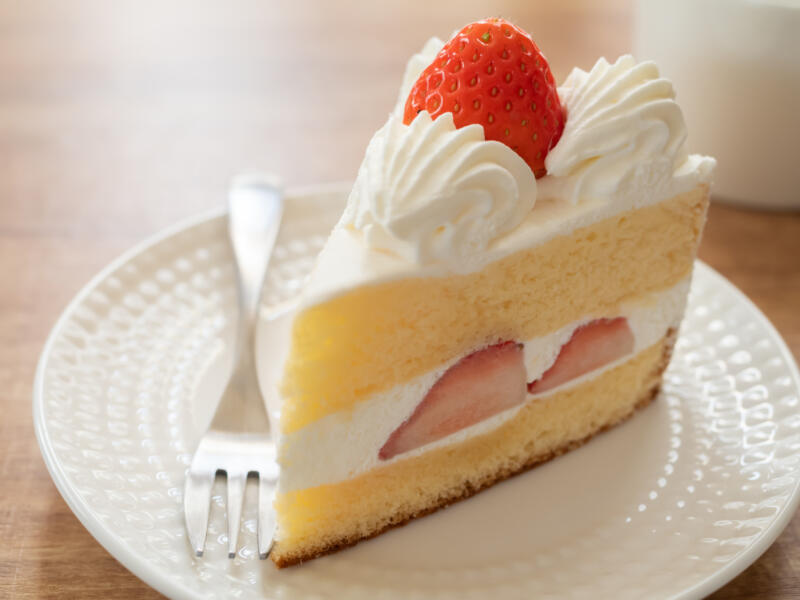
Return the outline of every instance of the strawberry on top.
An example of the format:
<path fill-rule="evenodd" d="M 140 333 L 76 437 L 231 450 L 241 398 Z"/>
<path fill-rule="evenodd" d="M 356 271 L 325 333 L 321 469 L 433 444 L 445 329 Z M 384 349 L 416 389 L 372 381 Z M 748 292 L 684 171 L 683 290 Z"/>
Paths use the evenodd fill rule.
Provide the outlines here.
<path fill-rule="evenodd" d="M 558 141 L 562 133 L 565 119 L 558 97 L 555 81 L 545 58 L 528 34 L 509 22 L 499 18 L 492 18 L 467 25 L 446 43 L 433 62 L 422 73 L 412 88 L 405 105 L 404 124 L 410 124 L 419 112 L 425 110 L 434 118 L 451 111 L 456 128 L 476 123 L 483 126 L 485 139 L 499 141 L 509 146 L 524 159 L 538 178 L 546 174 L 544 163 L 547 153 Z"/>

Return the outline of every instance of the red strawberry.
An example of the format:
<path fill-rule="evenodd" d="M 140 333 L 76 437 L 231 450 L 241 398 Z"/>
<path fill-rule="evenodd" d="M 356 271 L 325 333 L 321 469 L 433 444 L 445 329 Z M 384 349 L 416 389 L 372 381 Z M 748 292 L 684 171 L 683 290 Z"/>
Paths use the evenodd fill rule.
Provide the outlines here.
<path fill-rule="evenodd" d="M 393 432 L 379 452 L 379 458 L 384 460 L 442 438 L 454 432 L 479 422 L 495 414 L 522 403 L 525 399 L 525 382 L 526 376 L 521 345 L 514 342 L 503 342 L 470 354 L 448 369 L 430 390 L 408 419 Z"/>
<path fill-rule="evenodd" d="M 446 112 L 452 112 L 456 128 L 476 123 L 483 126 L 485 139 L 502 142 L 517 152 L 529 165 L 538 178 L 546 174 L 544 163 L 547 153 L 558 141 L 562 133 L 565 119 L 558 97 L 555 81 L 545 58 L 527 33 L 503 19 L 493 18 L 469 24 L 448 41 L 432 63 L 422 73 L 412 88 L 405 106 L 404 123 L 409 125 L 420 111 L 427 110 L 433 119 Z"/>
<path fill-rule="evenodd" d="M 624 356 L 634 349 L 634 337 L 627 320 L 623 317 L 612 319 L 599 319 L 588 323 L 576 329 L 568 342 L 563 345 L 553 365 L 537 380 L 528 384 L 528 393 L 535 394 L 549 390 Z"/>

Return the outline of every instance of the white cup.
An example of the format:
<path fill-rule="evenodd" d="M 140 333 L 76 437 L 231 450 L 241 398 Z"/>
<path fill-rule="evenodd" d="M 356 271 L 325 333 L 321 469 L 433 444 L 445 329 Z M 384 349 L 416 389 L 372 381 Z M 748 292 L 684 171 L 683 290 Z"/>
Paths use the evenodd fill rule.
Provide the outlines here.
<path fill-rule="evenodd" d="M 800 209 L 800 0 L 637 0 L 634 32 L 634 52 L 637 59 L 652 59 L 658 64 L 662 75 L 672 80 L 687 122 L 690 151 L 714 156 L 718 162 L 714 177 L 713 194 L 715 198 L 755 208 Z"/>

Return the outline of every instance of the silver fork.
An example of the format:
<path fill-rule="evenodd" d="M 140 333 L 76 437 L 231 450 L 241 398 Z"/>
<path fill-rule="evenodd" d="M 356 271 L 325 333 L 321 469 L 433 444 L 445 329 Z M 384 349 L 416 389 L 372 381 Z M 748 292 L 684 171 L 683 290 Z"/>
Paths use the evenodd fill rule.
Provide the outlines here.
<path fill-rule="evenodd" d="M 273 502 L 279 471 L 276 461 L 276 451 L 268 417 L 257 383 L 254 355 L 254 331 L 258 314 L 260 293 L 281 220 L 283 205 L 281 186 L 275 178 L 260 176 L 239 176 L 232 181 L 228 202 L 229 235 L 236 264 L 239 310 L 233 372 L 220 400 L 209 428 L 201 439 L 186 476 L 184 499 L 185 520 L 190 544 L 198 557 L 203 555 L 209 517 L 211 491 L 217 473 L 223 472 L 227 475 L 228 555 L 232 559 L 236 553 L 243 498 L 248 476 L 254 473 L 258 478 L 258 552 L 262 559 L 267 557 L 271 549 L 275 526 Z"/>

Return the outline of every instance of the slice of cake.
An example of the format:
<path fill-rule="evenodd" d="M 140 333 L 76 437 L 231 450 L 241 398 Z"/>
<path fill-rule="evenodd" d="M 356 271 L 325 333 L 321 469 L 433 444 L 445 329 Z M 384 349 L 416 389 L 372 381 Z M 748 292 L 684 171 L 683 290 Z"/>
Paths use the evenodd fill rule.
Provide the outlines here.
<path fill-rule="evenodd" d="M 267 324 L 270 353 L 262 380 L 273 416 L 279 419 L 280 482 L 276 500 L 278 527 L 272 559 L 279 566 L 291 565 L 349 545 L 460 499 L 573 448 L 628 417 L 655 397 L 682 317 L 696 251 L 705 218 L 713 159 L 686 153 L 686 128 L 670 82 L 660 77 L 656 65 L 624 56 L 611 65 L 601 58 L 588 73 L 576 68 L 558 90 L 545 58 L 527 34 L 505 20 L 491 19 L 468 25 L 446 43 L 433 39 L 409 62 L 397 107 L 372 139 L 342 217 L 325 244 L 296 309 Z"/>

